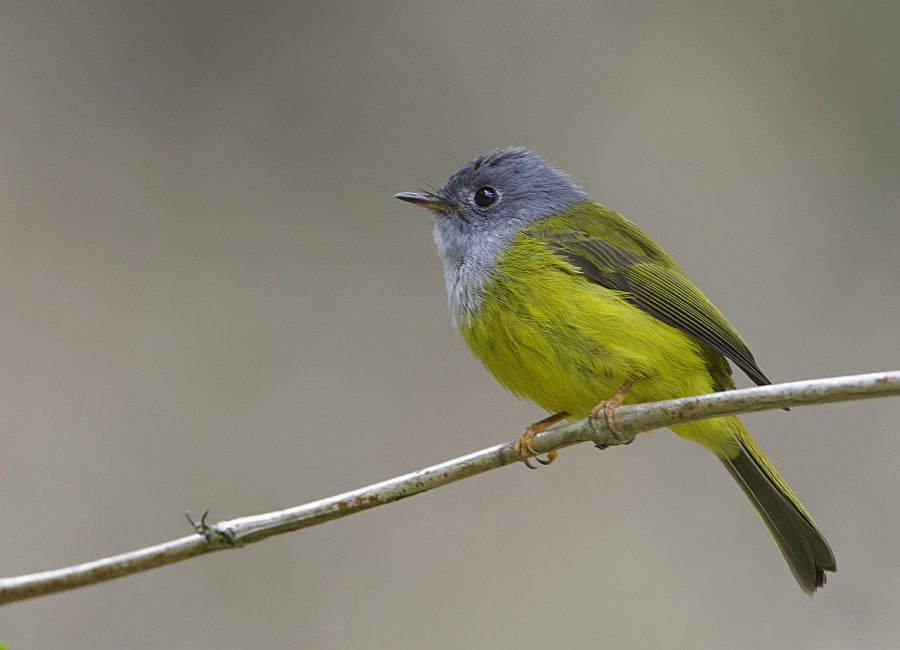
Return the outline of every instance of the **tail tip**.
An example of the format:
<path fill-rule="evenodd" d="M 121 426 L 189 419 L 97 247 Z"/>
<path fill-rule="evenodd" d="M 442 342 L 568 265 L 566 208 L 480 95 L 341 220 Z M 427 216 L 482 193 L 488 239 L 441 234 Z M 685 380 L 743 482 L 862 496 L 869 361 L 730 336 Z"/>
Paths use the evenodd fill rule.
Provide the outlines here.
<path fill-rule="evenodd" d="M 833 563 L 827 566 L 822 566 L 816 565 L 815 570 L 814 581 L 811 583 L 806 583 L 798 578 L 798 581 L 807 593 L 811 596 L 819 589 L 825 586 L 827 582 L 827 572 L 836 572 L 836 567 Z"/>

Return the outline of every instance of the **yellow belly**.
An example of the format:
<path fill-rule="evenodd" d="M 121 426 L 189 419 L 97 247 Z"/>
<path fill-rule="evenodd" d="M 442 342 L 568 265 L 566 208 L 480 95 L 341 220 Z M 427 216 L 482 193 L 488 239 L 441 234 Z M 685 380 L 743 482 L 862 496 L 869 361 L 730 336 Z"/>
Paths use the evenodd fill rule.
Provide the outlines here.
<path fill-rule="evenodd" d="M 579 271 L 547 250 L 540 242 L 523 234 L 499 257 L 491 280 L 485 287 L 479 308 L 458 324 L 466 344 L 503 386 L 552 413 L 567 411 L 572 419 L 584 418 L 597 403 L 611 396 L 630 378 L 637 378 L 624 403 L 640 403 L 713 392 L 713 384 L 700 343 L 625 301 L 621 293 L 604 288 L 586 279 Z M 674 427 L 676 433 L 704 445 L 720 455 L 737 454 L 736 433 L 727 418 Z"/>

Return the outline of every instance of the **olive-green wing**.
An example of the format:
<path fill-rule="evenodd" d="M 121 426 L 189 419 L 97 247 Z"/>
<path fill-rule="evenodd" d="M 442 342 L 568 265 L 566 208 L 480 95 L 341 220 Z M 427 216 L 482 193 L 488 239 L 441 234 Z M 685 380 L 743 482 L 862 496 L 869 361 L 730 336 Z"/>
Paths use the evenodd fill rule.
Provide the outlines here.
<path fill-rule="evenodd" d="M 749 348 L 734 328 L 703 294 L 683 276 L 675 266 L 665 266 L 649 258 L 585 233 L 554 234 L 543 232 L 540 236 L 554 252 L 576 267 L 590 280 L 610 289 L 623 292 L 630 303 L 665 323 L 676 328 L 737 364 L 757 385 L 764 385 L 771 383 L 758 367 Z"/>

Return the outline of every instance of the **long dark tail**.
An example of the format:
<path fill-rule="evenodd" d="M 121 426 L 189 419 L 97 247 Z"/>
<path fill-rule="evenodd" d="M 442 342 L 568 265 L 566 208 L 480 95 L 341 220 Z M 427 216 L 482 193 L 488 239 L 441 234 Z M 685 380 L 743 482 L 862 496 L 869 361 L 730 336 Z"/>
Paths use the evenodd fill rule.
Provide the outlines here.
<path fill-rule="evenodd" d="M 807 593 L 811 594 L 826 583 L 826 571 L 836 571 L 836 561 L 828 543 L 800 502 L 736 418 L 728 418 L 739 428 L 740 452 L 734 459 L 721 458 L 723 463 L 750 499 L 772 535 L 798 583 Z"/>

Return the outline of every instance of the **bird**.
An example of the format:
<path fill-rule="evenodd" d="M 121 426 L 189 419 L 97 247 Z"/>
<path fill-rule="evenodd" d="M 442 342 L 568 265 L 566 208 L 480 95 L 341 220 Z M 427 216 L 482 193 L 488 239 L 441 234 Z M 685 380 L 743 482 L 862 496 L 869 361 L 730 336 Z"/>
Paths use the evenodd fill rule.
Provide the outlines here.
<path fill-rule="evenodd" d="M 555 422 L 604 415 L 614 430 L 614 411 L 619 404 L 658 401 L 734 389 L 730 360 L 758 385 L 770 384 L 741 335 L 650 237 L 621 215 L 593 200 L 570 176 L 530 151 L 519 147 L 497 149 L 461 167 L 437 190 L 397 193 L 395 198 L 429 209 L 434 219 L 434 240 L 442 260 L 450 314 L 455 327 L 471 351 L 506 389 L 548 411 L 552 415 L 528 428 L 515 447 L 525 462 L 532 453 L 530 437 Z M 826 583 L 826 572 L 836 571 L 836 559 L 827 541 L 803 505 L 735 416 L 670 426 L 676 434 L 715 453 L 749 499 L 770 532 L 800 587 L 810 595 Z"/>

